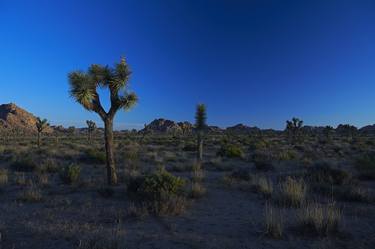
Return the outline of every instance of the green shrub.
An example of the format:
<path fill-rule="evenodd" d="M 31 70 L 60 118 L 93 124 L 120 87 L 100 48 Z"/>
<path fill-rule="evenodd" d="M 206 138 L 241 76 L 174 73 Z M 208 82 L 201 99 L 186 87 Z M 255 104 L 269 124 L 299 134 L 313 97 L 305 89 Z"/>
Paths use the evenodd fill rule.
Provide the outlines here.
<path fill-rule="evenodd" d="M 223 144 L 217 153 L 218 156 L 232 158 L 242 158 L 244 157 L 244 153 L 241 147 L 236 145 L 230 144 Z"/>
<path fill-rule="evenodd" d="M 129 179 L 127 189 L 129 193 L 134 194 L 139 198 L 146 200 L 160 200 L 163 195 L 171 196 L 175 196 L 180 194 L 185 184 L 184 180 L 171 174 L 165 170 L 159 170 L 157 172 L 143 176 L 136 177 L 132 179 Z"/>
<path fill-rule="evenodd" d="M 78 181 L 80 176 L 81 169 L 79 165 L 72 164 L 68 166 L 67 166 L 62 169 L 60 173 L 60 177 L 63 182 L 67 184 L 72 184 Z"/>

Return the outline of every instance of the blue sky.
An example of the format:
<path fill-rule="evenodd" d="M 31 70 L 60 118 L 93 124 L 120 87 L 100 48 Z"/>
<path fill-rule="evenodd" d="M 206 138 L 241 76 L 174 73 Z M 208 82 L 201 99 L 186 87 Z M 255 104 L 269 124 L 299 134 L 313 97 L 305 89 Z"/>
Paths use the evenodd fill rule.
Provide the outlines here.
<path fill-rule="evenodd" d="M 80 69 L 84 70 L 93 63 L 110 65 L 125 55 L 133 71 L 130 88 L 139 94 L 140 102 L 132 111 L 118 113 L 116 120 L 116 128 L 138 128 L 156 118 L 162 117 L 182 121 L 193 121 L 196 104 L 201 102 L 207 104 L 209 124 L 225 126 L 243 123 L 264 128 L 284 128 L 285 120 L 295 116 L 302 118 L 306 124 L 317 125 L 351 123 L 359 126 L 375 123 L 375 1 L 357 0 L 314 0 L 299 1 L 277 0 L 168 0 L 100 1 L 90 0 L 40 1 L 0 0 L 0 103 L 13 102 L 39 116 L 49 119 L 52 124 L 83 126 L 86 119 L 100 120 L 96 114 L 87 112 L 69 97 L 67 75 L 70 71 Z"/>

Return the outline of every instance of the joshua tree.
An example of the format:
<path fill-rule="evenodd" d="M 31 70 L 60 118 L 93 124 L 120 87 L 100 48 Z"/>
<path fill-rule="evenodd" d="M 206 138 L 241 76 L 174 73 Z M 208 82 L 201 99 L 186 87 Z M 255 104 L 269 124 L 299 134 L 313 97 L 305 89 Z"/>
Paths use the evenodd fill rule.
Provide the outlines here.
<path fill-rule="evenodd" d="M 286 123 L 287 123 L 286 127 L 286 131 L 288 134 L 289 138 L 293 144 L 294 143 L 295 143 L 302 133 L 303 121 L 299 119 L 294 117 L 291 121 L 287 120 Z"/>
<path fill-rule="evenodd" d="M 353 137 L 357 134 L 358 130 L 358 128 L 352 125 L 348 124 L 339 124 L 336 129 L 337 132 L 341 135 L 345 136 L 349 139 L 353 139 Z"/>
<path fill-rule="evenodd" d="M 334 132 L 334 128 L 331 126 L 325 126 L 323 130 L 323 133 L 327 141 L 331 141 L 331 137 L 333 132 Z"/>
<path fill-rule="evenodd" d="M 206 128 L 207 127 L 206 122 L 207 117 L 206 112 L 206 108 L 204 104 L 198 104 L 197 106 L 195 118 L 195 127 L 197 134 L 197 158 L 199 165 L 202 161 L 203 155 L 203 135 Z"/>
<path fill-rule="evenodd" d="M 38 147 L 40 147 L 41 141 L 41 135 L 45 128 L 49 126 L 47 119 L 43 119 L 43 120 L 38 117 L 37 118 L 36 123 L 35 123 L 37 130 L 38 135 L 37 142 Z"/>
<path fill-rule="evenodd" d="M 127 90 L 128 86 L 128 82 L 131 74 L 130 68 L 123 57 L 120 63 L 116 64 L 113 68 L 94 64 L 89 67 L 87 72 L 77 71 L 69 73 L 70 91 L 71 96 L 87 110 L 96 112 L 104 122 L 107 175 L 108 184 L 113 185 L 117 183 L 117 176 L 114 158 L 113 143 L 113 122 L 116 112 L 121 109 L 128 110 L 137 103 L 138 99 L 135 93 L 131 93 Z M 99 95 L 97 91 L 99 87 L 104 88 L 108 88 L 110 93 L 110 103 L 111 105 L 108 111 L 105 111 L 100 101 Z"/>
<path fill-rule="evenodd" d="M 94 121 L 88 120 L 85 122 L 87 123 L 88 131 L 88 140 L 91 142 L 92 135 L 95 131 L 97 127 L 96 128 L 96 123 Z"/>

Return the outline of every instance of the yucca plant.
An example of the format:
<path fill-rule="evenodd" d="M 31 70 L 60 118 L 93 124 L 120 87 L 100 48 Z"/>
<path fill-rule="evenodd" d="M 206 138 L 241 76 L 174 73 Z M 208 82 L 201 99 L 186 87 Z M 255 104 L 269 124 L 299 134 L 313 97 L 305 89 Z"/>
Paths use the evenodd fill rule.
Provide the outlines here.
<path fill-rule="evenodd" d="M 43 119 L 43 121 L 41 118 L 37 117 L 35 125 L 36 125 L 38 137 L 37 138 L 37 144 L 39 148 L 41 144 L 41 137 L 42 133 L 45 129 L 45 128 L 49 126 L 47 119 Z"/>
<path fill-rule="evenodd" d="M 86 122 L 88 129 L 88 139 L 91 143 L 92 135 L 95 131 L 97 127 L 95 122 L 90 120 L 87 120 Z"/>
<path fill-rule="evenodd" d="M 117 183 L 117 177 L 114 157 L 113 142 L 113 121 L 117 111 L 121 109 L 128 110 L 135 105 L 138 101 L 136 94 L 128 91 L 129 83 L 128 84 L 131 72 L 125 58 L 122 58 L 120 63 L 118 63 L 112 68 L 105 66 L 94 64 L 89 67 L 87 72 L 77 71 L 71 72 L 69 75 L 70 91 L 71 96 L 87 110 L 96 112 L 100 116 L 104 123 L 106 157 L 107 174 L 107 180 L 109 185 L 113 185 Z M 110 93 L 110 103 L 111 105 L 108 111 L 105 111 L 100 101 L 99 95 L 97 91 L 98 87 L 103 88 L 108 88 Z"/>
<path fill-rule="evenodd" d="M 206 121 L 207 119 L 206 108 L 204 104 L 198 104 L 197 106 L 195 118 L 195 127 L 197 134 L 197 160 L 199 164 L 202 162 L 203 156 L 203 136 L 207 126 Z"/>

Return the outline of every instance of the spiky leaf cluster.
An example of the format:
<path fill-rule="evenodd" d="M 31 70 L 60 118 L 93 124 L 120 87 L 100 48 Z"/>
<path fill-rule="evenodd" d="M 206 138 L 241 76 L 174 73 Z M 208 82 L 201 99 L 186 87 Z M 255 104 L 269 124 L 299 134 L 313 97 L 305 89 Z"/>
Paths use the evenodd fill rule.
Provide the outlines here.
<path fill-rule="evenodd" d="M 198 104 L 197 106 L 195 118 L 195 126 L 198 131 L 202 131 L 203 130 L 207 127 L 206 120 L 207 119 L 206 108 L 204 104 Z"/>
<path fill-rule="evenodd" d="M 43 119 L 43 121 L 41 118 L 37 117 L 35 125 L 36 125 L 37 130 L 39 133 L 43 131 L 45 128 L 49 126 L 47 119 Z"/>
<path fill-rule="evenodd" d="M 98 113 L 103 120 L 108 116 L 112 118 L 118 110 L 122 108 L 127 110 L 134 106 L 137 103 L 138 99 L 135 93 L 128 91 L 128 84 L 131 73 L 130 69 L 124 58 L 123 58 L 120 63 L 115 64 L 113 68 L 96 64 L 91 65 L 86 72 L 79 71 L 75 71 L 69 74 L 70 92 L 71 96 L 86 109 Z M 109 111 L 106 113 L 101 104 L 97 90 L 99 87 L 104 88 L 108 88 L 110 92 L 110 96 L 111 106 Z"/>

